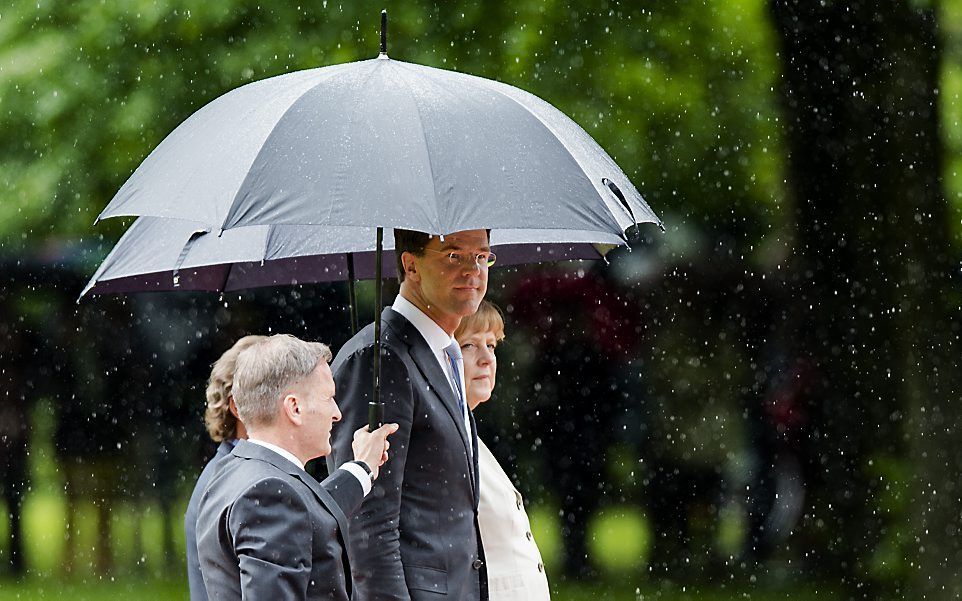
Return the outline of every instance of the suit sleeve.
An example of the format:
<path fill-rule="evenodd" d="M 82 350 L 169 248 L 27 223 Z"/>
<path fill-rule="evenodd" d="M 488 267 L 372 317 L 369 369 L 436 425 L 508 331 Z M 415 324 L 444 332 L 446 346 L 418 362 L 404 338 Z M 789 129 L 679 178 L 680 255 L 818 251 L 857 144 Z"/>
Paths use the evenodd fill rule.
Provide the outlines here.
<path fill-rule="evenodd" d="M 358 509 L 364 496 L 362 487 L 354 475 L 343 469 L 336 469 L 324 481 L 319 484 L 330 494 L 346 517 L 350 518 Z"/>
<path fill-rule="evenodd" d="M 301 497 L 288 482 L 278 478 L 269 478 L 255 483 L 234 502 L 228 514 L 228 528 L 239 565 L 242 600 L 292 600 L 306 598 L 312 567 L 312 555 L 313 531 L 307 506 Z"/>
<path fill-rule="evenodd" d="M 361 599 L 410 599 L 400 557 L 399 517 L 404 474 L 415 409 L 415 398 L 405 365 L 392 351 L 382 346 L 381 369 L 381 398 L 384 408 L 384 423 L 398 423 L 400 429 L 392 436 L 388 462 L 382 467 L 371 491 L 352 518 L 350 530 L 351 562 L 355 586 Z M 367 347 L 353 354 L 338 368 L 335 378 L 343 418 L 335 431 L 333 448 L 334 466 L 353 459 L 351 444 L 353 432 L 367 423 L 368 402 L 372 395 L 373 347 Z"/>

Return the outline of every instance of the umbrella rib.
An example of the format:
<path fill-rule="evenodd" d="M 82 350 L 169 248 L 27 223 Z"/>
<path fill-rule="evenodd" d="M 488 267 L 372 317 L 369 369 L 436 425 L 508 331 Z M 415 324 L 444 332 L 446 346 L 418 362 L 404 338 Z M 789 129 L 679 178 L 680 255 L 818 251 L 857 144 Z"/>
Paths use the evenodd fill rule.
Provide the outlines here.
<path fill-rule="evenodd" d="M 237 264 L 233 262 L 227 263 L 227 268 L 225 271 L 225 275 L 223 281 L 220 286 L 220 291 L 223 292 L 232 291 L 227 288 L 232 272 Z"/>
<path fill-rule="evenodd" d="M 621 227 L 615 215 L 615 211 L 612 207 L 606 194 L 607 187 L 600 189 L 601 182 L 595 183 L 588 174 L 583 162 L 579 160 L 561 135 L 550 125 L 523 102 L 500 89 L 503 86 L 508 88 L 515 89 L 503 83 L 468 74 L 460 74 L 467 79 L 515 104 L 526 114 L 537 121 L 558 143 L 564 151 L 578 167 L 578 171 L 595 191 L 598 198 L 606 209 L 606 216 L 612 226 L 617 230 L 621 231 Z M 582 127 L 572 120 L 571 121 L 587 139 L 592 141 L 596 146 L 600 147 Z M 518 89 L 551 107 L 547 102 L 523 90 Z M 624 175 L 615 162 L 609 157 L 610 161 L 615 165 L 615 171 L 619 174 Z M 402 65 L 406 70 L 410 70 L 407 65 Z"/>
<path fill-rule="evenodd" d="M 239 196 L 246 187 L 253 171 L 253 167 L 261 157 L 268 145 L 269 141 L 276 131 L 278 126 L 304 97 L 339 75 L 348 69 L 336 69 L 305 90 L 294 100 L 290 104 L 277 119 L 274 123 L 254 157 L 248 170 L 240 185 L 234 193 L 227 210 L 219 227 L 219 233 L 224 231 L 234 216 L 234 211 L 237 206 Z M 350 65 L 350 62 L 343 65 L 338 65 L 338 67 Z"/>
<path fill-rule="evenodd" d="M 188 170 L 190 174 L 189 177 L 183 178 L 178 195 L 179 197 L 187 189 L 195 177 L 199 177 L 200 175 L 207 176 L 210 165 L 200 162 L 196 162 Z M 256 104 L 253 105 L 245 111 L 243 121 L 249 121 L 255 113 L 257 113 L 262 105 Z M 225 129 L 217 134 L 219 138 L 223 139 L 225 146 L 229 143 L 231 136 L 231 132 Z M 268 102 L 283 92 L 278 90 L 271 92 L 269 90 L 268 98 Z M 220 98 L 202 107 L 196 114 L 207 110 L 215 102 Z M 228 206 L 228 214 L 233 206 L 236 199 L 236 191 Z M 278 120 L 264 138 L 265 142 L 270 136 L 280 119 Z M 255 163 L 261 152 L 257 152 L 251 160 L 251 166 Z M 268 80 L 261 80 L 248 85 L 258 84 L 262 85 L 262 82 Z M 281 116 L 282 119 L 290 109 L 290 105 Z M 224 95 L 226 96 L 242 88 L 238 88 Z M 246 175 L 241 184 L 241 188 L 243 187 L 243 183 L 246 182 Z M 316 85 L 320 85 L 320 81 L 309 89 L 313 89 Z M 216 224 L 204 222 L 212 227 Z M 296 100 L 290 104 L 293 105 Z M 221 230 L 224 228 L 221 225 Z M 297 98 L 299 99 L 303 94 Z"/>
<path fill-rule="evenodd" d="M 561 146 L 579 168 L 579 171 L 583 174 L 611 214 L 611 210 L 602 193 L 588 175 L 584 165 L 575 155 L 565 142 L 563 138 L 543 119 L 522 102 L 499 89 L 500 82 L 491 82 L 483 78 L 470 76 L 481 82 L 484 87 L 492 91 L 516 104 L 523 109 L 526 113 L 535 119 L 547 130 L 551 133 L 553 139 L 557 140 Z M 611 217 L 617 227 L 621 228 L 612 214 Z M 572 120 L 573 123 L 580 128 L 578 124 Z M 588 132 L 583 132 L 590 137 L 587 133 Z"/>
<path fill-rule="evenodd" d="M 178 288 L 179 285 L 179 273 L 194 243 L 199 237 L 207 234 L 210 230 L 200 230 L 193 233 L 182 248 L 174 266 L 172 273 L 173 285 Z"/>
<path fill-rule="evenodd" d="M 124 233 L 90 279 L 77 299 L 78 303 L 87 293 L 99 283 L 100 276 L 110 268 L 115 260 L 115 255 L 118 254 L 120 246 L 128 239 L 134 236 L 136 220 Z M 144 218 L 138 217 L 137 221 Z"/>

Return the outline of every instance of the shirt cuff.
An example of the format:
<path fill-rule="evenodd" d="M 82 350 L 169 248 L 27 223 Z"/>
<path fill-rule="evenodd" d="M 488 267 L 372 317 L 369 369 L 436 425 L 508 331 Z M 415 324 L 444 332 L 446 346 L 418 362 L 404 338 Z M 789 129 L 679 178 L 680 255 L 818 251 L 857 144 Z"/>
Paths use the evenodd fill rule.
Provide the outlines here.
<path fill-rule="evenodd" d="M 353 475 L 358 481 L 362 487 L 363 495 L 366 497 L 372 489 L 372 485 L 371 476 L 358 464 L 352 462 L 348 462 L 341 465 L 339 469 L 344 469 Z"/>

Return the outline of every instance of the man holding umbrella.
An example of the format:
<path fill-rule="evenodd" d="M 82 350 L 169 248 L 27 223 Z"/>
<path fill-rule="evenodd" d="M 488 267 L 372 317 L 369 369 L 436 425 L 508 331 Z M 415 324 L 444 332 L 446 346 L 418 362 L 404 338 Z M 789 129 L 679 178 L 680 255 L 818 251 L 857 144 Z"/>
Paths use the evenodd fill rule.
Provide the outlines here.
<path fill-rule="evenodd" d="M 401 426 L 392 439 L 392 459 L 350 523 L 351 559 L 357 599 L 435 599 L 438 593 L 453 599 L 487 600 L 485 565 L 478 527 L 477 435 L 464 398 L 463 362 L 453 334 L 463 317 L 475 313 L 486 292 L 488 268 L 494 261 L 487 230 L 468 230 L 440 237 L 407 230 L 394 230 L 400 292 L 393 305 L 382 312 L 381 393 L 385 421 Z M 352 338 L 338 354 L 332 366 L 345 423 L 334 432 L 330 469 L 351 459 L 351 432 L 367 423 L 374 359 L 374 328 L 372 323 Z"/>

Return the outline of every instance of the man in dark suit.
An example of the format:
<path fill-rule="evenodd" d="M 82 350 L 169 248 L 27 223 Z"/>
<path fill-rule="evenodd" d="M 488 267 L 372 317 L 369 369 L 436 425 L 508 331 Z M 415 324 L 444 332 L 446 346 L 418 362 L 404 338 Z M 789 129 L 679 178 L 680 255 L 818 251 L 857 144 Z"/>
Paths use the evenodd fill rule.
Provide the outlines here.
<path fill-rule="evenodd" d="M 239 418 L 248 429 L 248 441 L 239 441 L 231 454 L 222 461 L 200 501 L 197 523 L 197 551 L 207 592 L 211 599 L 348 600 L 351 594 L 350 570 L 344 543 L 348 516 L 360 503 L 387 457 L 387 436 L 398 429 L 390 423 L 372 433 L 360 428 L 353 436 L 354 461 L 333 472 L 322 486 L 303 470 L 306 461 L 329 453 L 332 424 L 342 418 L 334 398 L 335 387 L 328 364 L 330 352 L 324 344 L 307 343 L 287 335 L 275 335 L 239 353 L 235 369 L 233 396 Z M 326 489 L 338 490 L 341 507 Z"/>
<path fill-rule="evenodd" d="M 454 335 L 462 317 L 475 313 L 486 291 L 488 268 L 495 258 L 490 252 L 488 232 L 480 230 L 463 231 L 441 237 L 403 230 L 394 230 L 401 292 L 392 306 L 382 312 L 381 396 L 385 420 L 401 426 L 393 439 L 393 459 L 350 524 L 351 556 L 357 601 L 388 599 L 416 600 L 446 598 L 469 600 L 487 599 L 485 567 L 478 526 L 477 435 L 464 398 L 463 362 Z M 365 424 L 373 383 L 373 324 L 363 329 L 341 349 L 333 365 L 347 429 L 335 433 L 328 466 L 332 468 L 350 459 L 350 440 L 345 431 Z"/>

